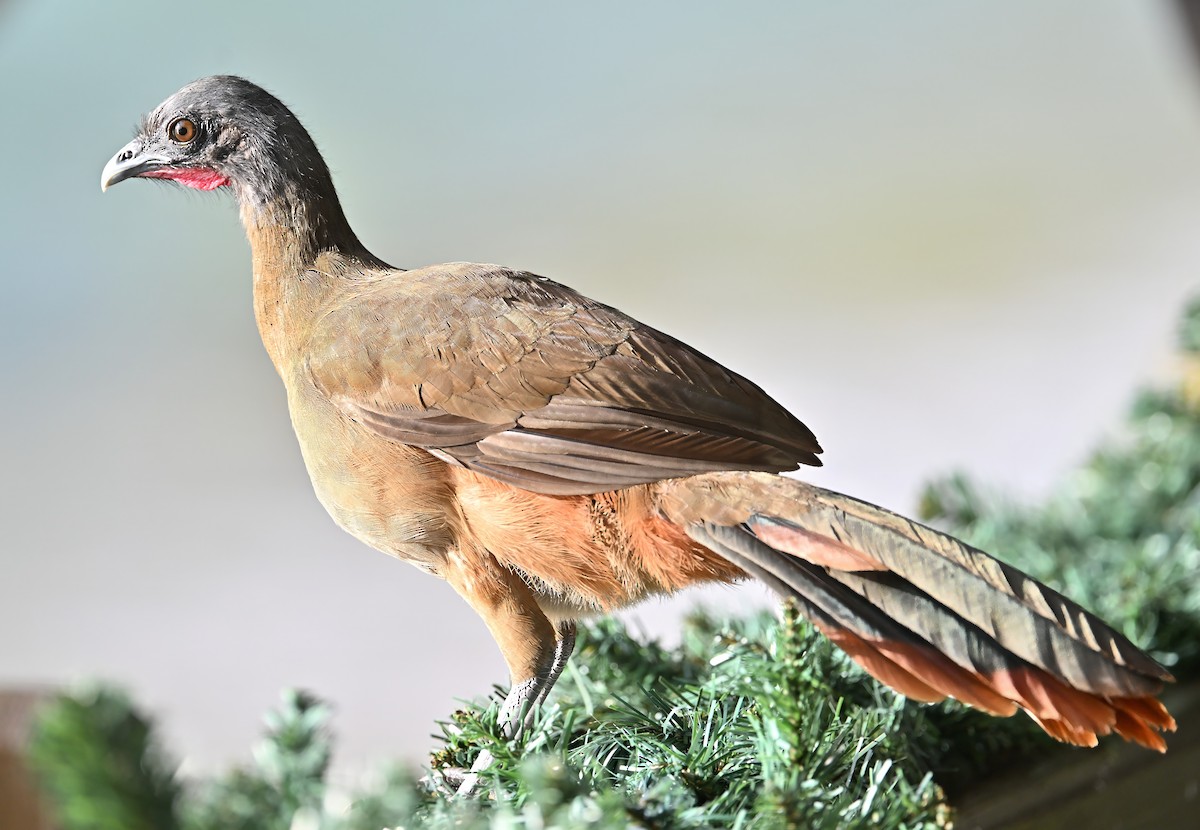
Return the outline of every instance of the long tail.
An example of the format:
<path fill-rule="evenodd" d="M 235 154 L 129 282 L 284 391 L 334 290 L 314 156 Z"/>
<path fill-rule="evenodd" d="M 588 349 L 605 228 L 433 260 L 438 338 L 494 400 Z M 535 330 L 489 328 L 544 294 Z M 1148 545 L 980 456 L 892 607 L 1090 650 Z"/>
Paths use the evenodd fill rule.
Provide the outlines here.
<path fill-rule="evenodd" d="M 873 676 L 910 698 L 934 702 L 948 696 L 1002 717 L 1023 708 L 1051 737 L 1074 744 L 1094 747 L 1099 736 L 1114 732 L 1151 749 L 1166 751 L 1161 731 L 1175 731 L 1175 721 L 1156 697 L 1170 674 L 1102 620 L 1019 571 L 947 535 L 870 504 L 786 478 L 759 473 L 720 473 L 679 480 L 662 493 L 661 508 L 695 540 L 795 601 L 803 614 Z"/>

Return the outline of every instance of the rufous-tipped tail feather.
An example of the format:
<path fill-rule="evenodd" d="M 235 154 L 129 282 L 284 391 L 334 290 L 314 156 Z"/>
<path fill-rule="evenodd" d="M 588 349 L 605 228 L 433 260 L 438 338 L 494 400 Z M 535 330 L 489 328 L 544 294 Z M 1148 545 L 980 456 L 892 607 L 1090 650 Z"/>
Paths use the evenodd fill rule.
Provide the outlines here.
<path fill-rule="evenodd" d="M 996 715 L 1007 716 L 1022 708 L 1049 734 L 1064 742 L 1093 747 L 1099 736 L 1116 733 L 1151 749 L 1166 751 L 1162 732 L 1175 730 L 1175 722 L 1157 697 L 1170 674 L 1098 617 L 1016 569 L 952 537 L 865 502 L 780 476 L 757 473 L 716 473 L 665 484 L 660 503 L 665 514 L 686 529 L 689 536 L 796 602 L 801 612 L 873 676 L 907 696 L 926 702 L 952 697 Z"/>

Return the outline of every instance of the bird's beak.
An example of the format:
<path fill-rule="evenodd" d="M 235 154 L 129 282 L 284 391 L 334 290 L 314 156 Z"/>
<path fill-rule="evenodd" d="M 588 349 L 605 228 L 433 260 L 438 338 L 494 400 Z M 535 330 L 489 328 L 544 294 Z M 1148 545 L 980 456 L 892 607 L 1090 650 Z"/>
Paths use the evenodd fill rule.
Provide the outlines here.
<path fill-rule="evenodd" d="M 142 154 L 140 140 L 135 140 L 126 145 L 111 159 L 107 163 L 102 171 L 100 184 L 103 192 L 109 187 L 126 179 L 134 177 L 150 171 L 167 164 L 167 160 L 155 154 Z"/>

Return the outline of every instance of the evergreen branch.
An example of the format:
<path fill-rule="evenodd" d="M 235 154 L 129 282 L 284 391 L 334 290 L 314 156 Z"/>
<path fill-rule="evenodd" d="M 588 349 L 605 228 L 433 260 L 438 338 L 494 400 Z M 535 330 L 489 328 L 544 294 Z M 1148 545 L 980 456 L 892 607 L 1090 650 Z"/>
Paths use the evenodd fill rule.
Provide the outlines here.
<path fill-rule="evenodd" d="M 29 760 L 55 811 L 58 825 L 64 830 L 176 830 L 179 825 L 175 814 L 181 790 L 174 776 L 174 764 L 159 750 L 150 720 L 136 712 L 125 695 L 112 689 L 96 689 L 59 697 L 40 714 L 31 740 Z"/>

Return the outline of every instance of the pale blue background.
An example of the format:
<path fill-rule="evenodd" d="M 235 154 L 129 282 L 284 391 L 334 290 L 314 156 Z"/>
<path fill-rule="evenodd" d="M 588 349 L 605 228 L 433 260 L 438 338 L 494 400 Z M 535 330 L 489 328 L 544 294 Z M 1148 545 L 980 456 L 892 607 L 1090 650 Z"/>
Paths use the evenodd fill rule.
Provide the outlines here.
<path fill-rule="evenodd" d="M 295 108 L 327 155 L 352 222 L 375 252 L 404 267 L 457 258 L 501 262 L 555 277 L 685 339 L 762 384 L 816 429 L 829 465 L 811 480 L 909 510 L 921 480 L 959 466 L 1029 499 L 1043 493 L 1104 434 L 1114 431 L 1135 383 L 1170 376 L 1172 324 L 1200 269 L 1200 85 L 1170 6 L 1142 0 L 801 3 L 105 3 L 17 0 L 0 7 L 0 683 L 58 683 L 98 675 L 126 683 L 165 720 L 174 746 L 197 769 L 245 758 L 262 714 L 282 686 L 303 684 L 336 702 L 342 768 L 361 769 L 371 759 L 424 756 L 433 719 L 506 677 L 484 627 L 445 585 L 369 550 L 334 528 L 313 498 L 288 426 L 283 395 L 253 329 L 247 248 L 228 198 L 133 181 L 100 196 L 99 169 L 130 136 L 140 114 L 195 76 L 233 71 L 265 84 Z M 668 631 L 680 605 L 652 605 L 640 616 L 653 631 Z M 723 606 L 748 608 L 766 601 L 759 590 L 716 591 Z"/>

